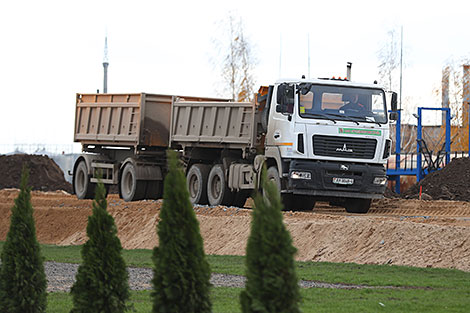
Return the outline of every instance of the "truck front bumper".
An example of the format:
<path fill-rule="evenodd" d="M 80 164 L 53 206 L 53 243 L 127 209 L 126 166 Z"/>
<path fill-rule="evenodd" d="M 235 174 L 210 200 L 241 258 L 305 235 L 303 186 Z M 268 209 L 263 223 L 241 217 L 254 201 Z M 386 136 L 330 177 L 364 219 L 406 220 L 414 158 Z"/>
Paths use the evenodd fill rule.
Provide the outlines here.
<path fill-rule="evenodd" d="M 286 192 L 301 195 L 309 195 L 327 198 L 357 198 L 378 199 L 382 198 L 386 187 L 386 171 L 384 165 L 375 165 L 355 163 L 315 161 L 292 160 L 289 168 L 287 188 Z"/>

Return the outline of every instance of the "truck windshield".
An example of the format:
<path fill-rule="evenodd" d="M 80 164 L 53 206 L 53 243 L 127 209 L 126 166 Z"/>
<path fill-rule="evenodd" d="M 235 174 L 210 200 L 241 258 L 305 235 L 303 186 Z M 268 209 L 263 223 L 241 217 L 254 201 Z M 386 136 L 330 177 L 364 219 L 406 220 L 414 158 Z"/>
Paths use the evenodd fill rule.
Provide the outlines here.
<path fill-rule="evenodd" d="M 313 118 L 315 119 L 322 118 L 331 120 L 333 115 L 335 120 L 346 120 L 351 121 L 377 123 L 381 124 L 387 122 L 385 98 L 383 90 L 353 87 L 330 86 L 326 85 L 299 84 L 299 115 L 303 118 Z"/>

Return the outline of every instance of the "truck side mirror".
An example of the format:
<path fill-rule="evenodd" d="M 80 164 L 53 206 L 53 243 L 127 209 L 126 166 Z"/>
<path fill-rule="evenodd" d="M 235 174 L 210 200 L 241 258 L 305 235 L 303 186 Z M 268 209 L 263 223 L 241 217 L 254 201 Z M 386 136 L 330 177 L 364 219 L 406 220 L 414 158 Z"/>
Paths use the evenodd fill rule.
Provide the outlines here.
<path fill-rule="evenodd" d="M 397 94 L 396 92 L 392 92 L 391 101 L 391 111 L 397 111 L 398 107 L 397 106 Z"/>
<path fill-rule="evenodd" d="M 282 84 L 278 86 L 277 93 L 277 99 L 276 112 L 292 114 L 293 113 L 294 101 L 294 86 L 292 85 L 286 84 Z"/>
<path fill-rule="evenodd" d="M 389 117 L 389 119 L 394 121 L 398 120 L 398 112 L 394 111 L 395 112 L 390 112 Z"/>

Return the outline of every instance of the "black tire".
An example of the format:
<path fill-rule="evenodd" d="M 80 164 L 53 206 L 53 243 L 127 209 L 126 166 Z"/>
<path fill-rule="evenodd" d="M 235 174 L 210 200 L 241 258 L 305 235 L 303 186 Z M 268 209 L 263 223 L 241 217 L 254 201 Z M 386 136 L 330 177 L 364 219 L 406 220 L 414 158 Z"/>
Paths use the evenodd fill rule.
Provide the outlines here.
<path fill-rule="evenodd" d="M 292 195 L 290 194 L 281 194 L 281 180 L 279 176 L 279 172 L 276 166 L 272 166 L 268 168 L 267 173 L 267 180 L 273 182 L 275 185 L 280 195 L 280 197 L 284 207 L 284 210 L 291 210 L 292 208 Z M 264 192 L 263 190 L 263 196 L 266 196 Z"/>
<path fill-rule="evenodd" d="M 345 208 L 348 213 L 355 213 L 364 214 L 368 212 L 370 208 L 371 203 L 371 199 L 349 199 L 349 200 L 345 202 Z"/>
<path fill-rule="evenodd" d="M 274 183 L 280 193 L 281 187 L 281 181 L 279 176 L 279 172 L 277 168 L 278 167 L 272 166 L 268 168 L 267 173 L 267 179 L 268 181 L 272 181 Z"/>
<path fill-rule="evenodd" d="M 209 204 L 213 206 L 224 205 L 231 205 L 233 198 L 233 194 L 230 190 L 227 185 L 223 168 L 222 164 L 215 164 L 211 169 L 208 176 L 207 191 L 208 200 Z"/>
<path fill-rule="evenodd" d="M 76 194 L 78 199 L 94 199 L 96 184 L 91 182 L 87 167 L 86 163 L 83 159 L 82 161 L 80 161 L 75 170 L 73 181 L 75 194 Z"/>
<path fill-rule="evenodd" d="M 208 184 L 208 177 L 210 169 L 210 166 L 205 164 L 193 164 L 187 173 L 187 187 L 189 192 L 190 200 L 192 204 L 199 204 L 204 205 L 208 204 L 207 188 Z"/>
<path fill-rule="evenodd" d="M 124 168 L 121 175 L 120 188 L 121 196 L 126 202 L 140 200 L 145 198 L 146 192 L 146 181 L 136 179 L 136 172 L 135 167 L 132 163 L 128 163 Z"/>
<path fill-rule="evenodd" d="M 145 199 L 161 199 L 163 195 L 163 182 L 158 180 L 148 180 L 150 181 L 146 181 L 146 188 Z"/>

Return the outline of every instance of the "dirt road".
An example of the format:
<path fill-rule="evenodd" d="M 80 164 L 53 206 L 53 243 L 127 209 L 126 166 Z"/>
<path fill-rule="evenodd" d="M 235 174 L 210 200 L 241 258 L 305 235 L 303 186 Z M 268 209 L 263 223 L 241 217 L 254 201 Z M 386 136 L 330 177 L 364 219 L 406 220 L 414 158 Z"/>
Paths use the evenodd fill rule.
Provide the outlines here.
<path fill-rule="evenodd" d="M 374 202 L 370 213 L 366 215 L 357 215 L 347 214 L 344 209 L 331 207 L 326 204 L 318 203 L 313 212 L 284 212 L 284 220 L 293 237 L 294 244 L 298 249 L 297 260 L 347 262 L 374 264 L 391 264 L 427 267 L 457 268 L 461 270 L 470 271 L 470 202 L 436 200 L 428 201 L 397 199 L 386 199 Z M 34 206 L 38 240 L 44 244 L 70 245 L 83 244 L 86 240 L 86 229 L 87 217 L 91 212 L 91 200 L 77 200 L 75 196 L 60 192 L 43 192 L 33 191 L 32 201 Z M 215 207 L 194 207 L 200 224 L 201 232 L 204 239 L 206 254 L 218 254 L 243 255 L 250 229 L 250 209 Z M 108 209 L 115 219 L 123 247 L 129 249 L 154 247 L 158 242 L 156 232 L 161 201 L 143 201 L 127 203 L 121 200 L 115 195 L 109 195 L 108 200 Z M 18 190 L 0 190 L 0 240 L 5 240 L 8 229 L 10 210 Z"/>

